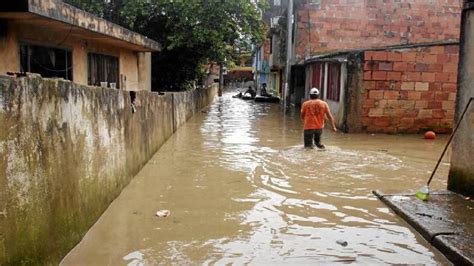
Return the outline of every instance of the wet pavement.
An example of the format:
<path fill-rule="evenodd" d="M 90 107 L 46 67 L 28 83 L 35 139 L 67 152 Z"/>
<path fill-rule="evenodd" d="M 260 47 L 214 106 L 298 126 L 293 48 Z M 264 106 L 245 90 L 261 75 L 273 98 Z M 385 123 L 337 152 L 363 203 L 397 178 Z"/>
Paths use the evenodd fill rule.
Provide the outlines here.
<path fill-rule="evenodd" d="M 279 104 L 250 102 L 231 98 L 231 92 L 214 101 L 210 108 L 192 118 L 169 139 L 107 210 L 95 225 L 63 261 L 63 265 L 218 264 L 311 264 L 318 263 L 389 264 L 449 264 L 448 260 L 421 236 L 373 195 L 371 190 L 380 189 L 386 192 L 407 191 L 414 192 L 426 182 L 447 138 L 441 137 L 434 141 L 423 140 L 420 135 L 382 135 L 333 133 L 325 130 L 323 138 L 327 151 L 303 150 L 301 123 L 297 114 L 283 116 Z M 431 186 L 432 190 L 445 188 L 449 163 L 443 161 Z M 163 218 L 154 215 L 159 210 L 170 210 L 170 216 Z"/>
<path fill-rule="evenodd" d="M 413 194 L 402 193 L 394 194 L 385 194 L 379 191 L 373 192 L 377 196 L 393 210 L 409 223 L 431 243 L 441 251 L 456 265 L 474 265 L 474 247 L 471 242 L 474 238 L 474 203 L 471 199 L 449 191 L 432 191 L 427 201 L 418 200 Z"/>

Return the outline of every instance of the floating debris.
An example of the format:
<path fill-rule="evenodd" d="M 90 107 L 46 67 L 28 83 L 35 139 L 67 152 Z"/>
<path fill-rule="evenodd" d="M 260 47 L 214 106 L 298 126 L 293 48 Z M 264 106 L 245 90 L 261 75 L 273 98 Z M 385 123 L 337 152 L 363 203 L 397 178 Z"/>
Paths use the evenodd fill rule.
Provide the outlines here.
<path fill-rule="evenodd" d="M 168 217 L 170 215 L 170 211 L 168 210 L 160 210 L 156 212 L 156 216 L 164 218 L 164 217 Z"/>
<path fill-rule="evenodd" d="M 336 243 L 344 247 L 346 247 L 348 244 L 348 242 L 343 240 L 337 240 Z"/>

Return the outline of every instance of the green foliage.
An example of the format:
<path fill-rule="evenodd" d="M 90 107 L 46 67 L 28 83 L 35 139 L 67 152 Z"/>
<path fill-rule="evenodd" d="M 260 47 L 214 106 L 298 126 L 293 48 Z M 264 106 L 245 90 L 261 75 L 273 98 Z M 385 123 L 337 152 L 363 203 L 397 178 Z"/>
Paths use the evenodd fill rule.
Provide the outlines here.
<path fill-rule="evenodd" d="M 202 74 L 202 65 L 211 62 L 221 63 L 226 59 L 231 61 L 236 50 L 249 50 L 250 43 L 261 43 L 264 39 L 265 27 L 261 18 L 262 10 L 268 6 L 265 0 L 113 0 L 109 3 L 93 0 L 65 0 L 70 3 L 147 36 L 163 45 L 163 51 L 153 54 L 153 87 L 160 90 L 175 90 L 183 87 L 191 82 L 200 78 Z"/>

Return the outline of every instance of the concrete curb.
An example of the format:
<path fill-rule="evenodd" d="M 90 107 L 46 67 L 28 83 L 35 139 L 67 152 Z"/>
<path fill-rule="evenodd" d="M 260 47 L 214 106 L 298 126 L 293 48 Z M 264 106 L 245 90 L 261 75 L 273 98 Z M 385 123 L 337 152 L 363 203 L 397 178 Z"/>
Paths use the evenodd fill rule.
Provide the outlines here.
<path fill-rule="evenodd" d="M 464 237 L 463 230 L 457 226 L 456 221 L 451 221 L 442 217 L 433 217 L 433 215 L 423 213 L 416 210 L 421 210 L 417 206 L 422 206 L 424 210 L 437 208 L 439 206 L 421 201 L 412 194 L 386 194 L 377 190 L 372 192 L 376 196 L 417 231 L 429 242 L 448 258 L 454 265 L 474 265 L 474 258 L 468 254 L 461 248 L 457 246 L 460 237 Z M 430 193 L 431 196 L 450 197 L 461 197 L 455 193 L 448 191 L 439 191 L 434 193 Z M 403 204 L 402 198 L 407 202 L 411 202 L 416 207 L 410 208 Z"/>

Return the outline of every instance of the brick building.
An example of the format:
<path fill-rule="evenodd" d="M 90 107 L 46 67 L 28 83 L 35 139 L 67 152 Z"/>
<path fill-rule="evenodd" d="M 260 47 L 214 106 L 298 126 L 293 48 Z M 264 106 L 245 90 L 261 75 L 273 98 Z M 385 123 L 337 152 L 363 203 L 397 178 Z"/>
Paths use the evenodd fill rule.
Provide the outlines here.
<path fill-rule="evenodd" d="M 451 129 L 454 116 L 454 107 L 456 96 L 457 70 L 459 49 L 457 44 L 452 45 L 438 45 L 383 51 L 365 51 L 364 56 L 364 73 L 362 90 L 357 92 L 361 94 L 362 104 L 359 114 L 361 114 L 361 126 L 363 130 L 373 132 L 408 132 L 412 133 L 424 130 L 432 130 L 445 133 Z"/>
<path fill-rule="evenodd" d="M 322 96 L 329 104 L 336 118 L 338 127 L 346 131 L 355 132 L 361 131 L 394 133 L 401 132 L 416 132 L 428 129 L 443 132 L 451 131 L 456 90 L 456 85 L 461 2 L 453 0 L 414 1 L 410 0 L 367 0 L 363 1 L 349 0 L 294 0 L 294 20 L 292 42 L 290 94 L 291 103 L 297 106 L 306 99 L 310 88 L 317 87 L 323 92 Z"/>

